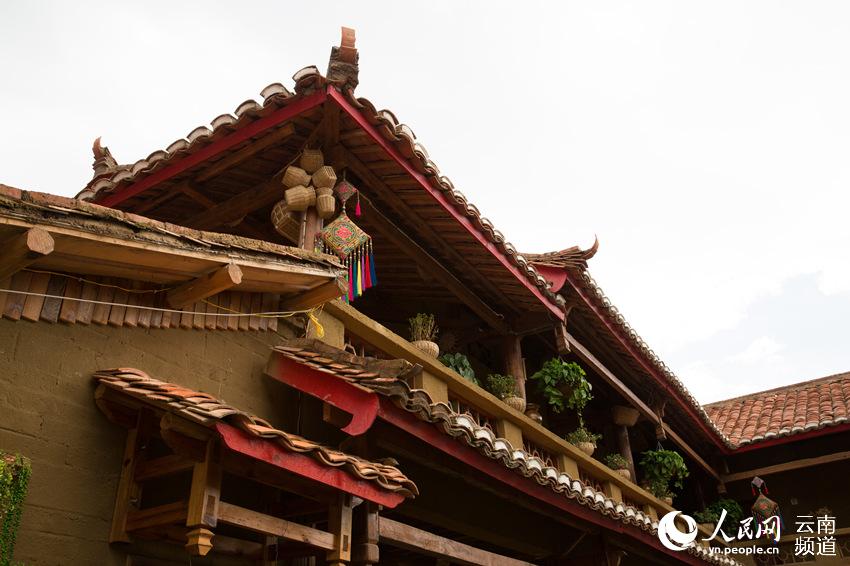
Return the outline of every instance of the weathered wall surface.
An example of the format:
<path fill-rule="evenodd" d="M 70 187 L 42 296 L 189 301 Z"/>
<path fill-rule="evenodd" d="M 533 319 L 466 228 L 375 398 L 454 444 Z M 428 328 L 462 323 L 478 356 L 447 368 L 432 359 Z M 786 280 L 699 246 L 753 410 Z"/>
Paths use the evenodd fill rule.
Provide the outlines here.
<path fill-rule="evenodd" d="M 282 385 L 262 375 L 271 345 L 281 339 L 276 333 L 127 328 L 0 321 L 0 449 L 22 453 L 32 460 L 33 473 L 14 559 L 28 565 L 125 565 L 127 552 L 143 552 L 140 547 L 129 549 L 107 543 L 126 431 L 106 420 L 94 403 L 91 375 L 95 370 L 114 367 L 136 367 L 159 379 L 172 381 L 213 394 L 238 407 L 272 420 L 277 426 L 287 427 L 287 415 L 276 409 L 283 406 L 286 393 Z M 194 560 L 194 564 L 227 564 L 220 559 Z M 164 552 L 161 543 L 155 553 Z"/>

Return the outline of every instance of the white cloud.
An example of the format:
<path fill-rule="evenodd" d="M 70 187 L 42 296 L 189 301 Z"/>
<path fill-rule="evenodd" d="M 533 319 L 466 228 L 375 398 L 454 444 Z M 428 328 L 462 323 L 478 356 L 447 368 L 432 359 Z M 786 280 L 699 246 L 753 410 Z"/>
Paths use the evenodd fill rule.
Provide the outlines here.
<path fill-rule="evenodd" d="M 728 361 L 750 365 L 769 363 L 779 363 L 783 359 L 780 353 L 784 350 L 784 346 L 775 341 L 774 339 L 768 336 L 761 336 L 752 342 L 742 351 L 730 357 Z"/>

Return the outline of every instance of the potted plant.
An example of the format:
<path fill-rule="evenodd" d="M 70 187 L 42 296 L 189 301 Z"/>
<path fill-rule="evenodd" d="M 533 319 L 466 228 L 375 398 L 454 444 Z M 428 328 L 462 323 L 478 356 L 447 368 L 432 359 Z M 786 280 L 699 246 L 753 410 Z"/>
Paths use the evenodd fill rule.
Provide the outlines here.
<path fill-rule="evenodd" d="M 540 411 L 540 406 L 535 403 L 526 403 L 525 413 L 529 418 L 538 423 L 543 423 L 543 417 Z"/>
<path fill-rule="evenodd" d="M 511 375 L 493 374 L 489 374 L 486 379 L 486 389 L 495 396 L 502 400 L 509 406 L 521 412 L 525 410 L 525 400 L 515 394 L 515 379 Z"/>
<path fill-rule="evenodd" d="M 708 508 L 695 512 L 692 515 L 699 525 L 713 532 L 716 525 L 719 519 L 719 515 L 714 511 Z"/>
<path fill-rule="evenodd" d="M 438 333 L 438 328 L 432 314 L 419 313 L 409 319 L 410 335 L 412 345 L 421 351 L 433 357 L 437 357 L 439 353 L 439 347 L 435 340 Z"/>
<path fill-rule="evenodd" d="M 587 430 L 582 423 L 580 427 L 567 435 L 566 440 L 590 456 L 594 453 L 598 440 L 602 438 L 602 434 L 594 434 Z"/>
<path fill-rule="evenodd" d="M 587 403 L 592 399 L 592 385 L 587 381 L 585 371 L 577 364 L 573 362 L 565 362 L 557 357 L 546 362 L 539 371 L 532 375 L 531 379 L 536 382 L 547 402 L 555 413 L 560 413 L 566 408 L 572 409 L 580 416 Z"/>
<path fill-rule="evenodd" d="M 649 491 L 670 505 L 673 497 L 672 488 L 682 489 L 683 481 L 689 474 L 686 464 L 680 454 L 671 450 L 658 449 L 644 452 L 640 462 L 646 486 Z"/>
<path fill-rule="evenodd" d="M 725 510 L 727 515 L 724 519 L 724 524 L 730 525 L 730 529 L 739 524 L 744 515 L 743 508 L 734 500 L 726 498 L 715 500 L 704 509 L 693 514 L 694 519 L 702 526 L 713 532 L 716 525 Z"/>
<path fill-rule="evenodd" d="M 627 459 L 619 453 L 610 453 L 602 460 L 608 467 L 615 471 L 627 480 L 631 479 L 631 476 Z"/>
<path fill-rule="evenodd" d="M 481 385 L 475 375 L 475 373 L 467 356 L 461 353 L 447 353 L 439 357 L 439 361 L 448 368 L 454 371 L 467 380 L 477 385 Z"/>

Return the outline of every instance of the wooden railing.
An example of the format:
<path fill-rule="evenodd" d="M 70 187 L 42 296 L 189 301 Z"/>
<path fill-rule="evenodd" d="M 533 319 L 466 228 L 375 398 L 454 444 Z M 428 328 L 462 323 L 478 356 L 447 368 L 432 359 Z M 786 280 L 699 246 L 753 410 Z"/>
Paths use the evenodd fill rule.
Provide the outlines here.
<path fill-rule="evenodd" d="M 508 440 L 515 447 L 533 447 L 554 461 L 554 467 L 574 478 L 591 477 L 607 496 L 619 502 L 630 502 L 655 520 L 675 509 L 590 456 L 524 414 L 511 408 L 489 393 L 414 347 L 406 340 L 347 304 L 335 301 L 325 305 L 325 313 L 342 322 L 347 333 L 389 355 L 419 364 L 424 368 L 422 375 L 414 386 L 426 390 L 435 402 L 461 402 L 464 406 L 480 415 L 487 415 L 488 422 L 499 436 Z"/>

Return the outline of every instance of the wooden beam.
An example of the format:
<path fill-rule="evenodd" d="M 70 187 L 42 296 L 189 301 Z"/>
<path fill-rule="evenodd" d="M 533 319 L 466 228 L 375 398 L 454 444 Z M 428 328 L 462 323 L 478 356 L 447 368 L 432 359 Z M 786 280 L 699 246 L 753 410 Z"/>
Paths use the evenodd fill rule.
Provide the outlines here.
<path fill-rule="evenodd" d="M 323 304 L 344 295 L 347 291 L 347 285 L 345 281 L 341 279 L 334 279 L 330 281 L 303 293 L 283 300 L 280 307 L 282 311 L 297 311 L 309 309 Z"/>
<path fill-rule="evenodd" d="M 212 547 L 211 541 L 213 534 L 211 529 L 217 526 L 221 487 L 222 471 L 219 460 L 219 448 L 216 440 L 212 439 L 207 443 L 204 461 L 194 464 L 190 492 L 187 515 L 185 524 L 190 530 L 187 536 L 186 548 L 192 556 L 205 556 Z"/>
<path fill-rule="evenodd" d="M 337 149 L 345 165 L 351 169 L 361 180 L 374 189 L 380 189 L 380 197 L 400 218 L 404 218 L 416 232 L 439 247 L 440 253 L 464 270 L 470 273 L 477 273 L 476 267 L 451 245 L 444 241 L 433 227 L 397 195 L 395 191 L 390 187 L 351 151 L 340 145 Z M 500 298 L 505 304 L 511 305 L 515 302 L 506 296 L 502 290 L 485 276 L 479 276 L 477 279 L 480 284 L 495 296 Z"/>
<path fill-rule="evenodd" d="M 139 462 L 136 468 L 134 478 L 136 482 L 142 482 L 151 479 L 171 475 L 192 469 L 195 463 L 184 456 L 177 454 L 172 454 L 149 460 Z"/>
<path fill-rule="evenodd" d="M 130 512 L 127 519 L 127 531 L 131 532 L 153 527 L 158 526 L 171 525 L 177 523 L 185 523 L 187 515 L 187 504 L 184 500 L 172 503 L 166 504 L 147 509 Z"/>
<path fill-rule="evenodd" d="M 280 183 L 279 175 L 260 183 L 200 213 L 186 221 L 185 225 L 196 229 L 209 230 L 240 219 L 255 210 L 272 204 L 283 198 L 283 187 Z"/>
<path fill-rule="evenodd" d="M 138 487 L 134 477 L 137 454 L 137 443 L 139 432 L 139 419 L 137 425 L 127 431 L 124 454 L 116 499 L 108 542 L 131 542 L 127 532 L 128 515 L 137 508 L 138 501 L 133 502 L 134 496 L 138 494 Z"/>
<path fill-rule="evenodd" d="M 352 543 L 352 518 L 353 512 L 351 495 L 344 493 L 339 493 L 335 502 L 330 507 L 328 513 L 328 529 L 334 537 L 334 548 L 326 552 L 326 564 L 330 566 L 344 566 L 350 563 Z"/>
<path fill-rule="evenodd" d="M 509 327 L 503 316 L 492 309 L 473 291 L 465 284 L 460 281 L 437 260 L 421 247 L 385 216 L 366 198 L 361 195 L 361 205 L 367 208 L 369 217 L 374 220 L 373 225 L 382 236 L 389 239 L 403 252 L 423 267 L 486 323 L 496 330 L 502 333 L 509 333 Z"/>
<path fill-rule="evenodd" d="M 54 248 L 54 241 L 51 235 L 44 229 L 34 226 L 4 245 L 3 253 L 0 259 L 0 281 L 7 278 L 41 258 L 53 252 Z"/>
<path fill-rule="evenodd" d="M 278 537 L 286 540 L 304 543 L 325 550 L 330 551 L 335 548 L 335 539 L 334 534 L 254 511 L 221 501 L 219 505 L 218 519 L 220 523 L 241 527 L 257 533 Z"/>
<path fill-rule="evenodd" d="M 831 463 L 844 461 L 850 459 L 850 450 L 816 457 L 795 460 L 775 465 L 762 467 L 740 472 L 725 474 L 721 477 L 723 482 L 731 482 L 743 480 L 749 480 L 756 476 L 764 476 L 804 468 L 818 466 Z"/>
<path fill-rule="evenodd" d="M 203 182 L 213 178 L 233 167 L 256 155 L 270 146 L 291 136 L 296 130 L 291 122 L 285 124 L 273 132 L 260 138 L 239 150 L 217 161 L 194 177 L 195 182 Z"/>
<path fill-rule="evenodd" d="M 532 566 L 530 563 L 487 551 L 428 532 L 385 517 L 380 517 L 379 521 L 381 542 L 428 556 L 448 559 L 451 563 L 476 566 Z"/>
<path fill-rule="evenodd" d="M 172 308 L 181 308 L 231 288 L 240 284 L 243 276 L 241 268 L 233 263 L 229 263 L 167 292 L 167 301 Z"/>

